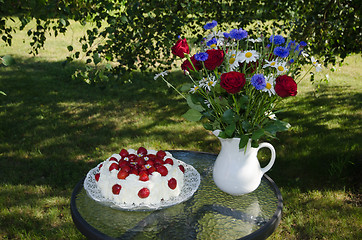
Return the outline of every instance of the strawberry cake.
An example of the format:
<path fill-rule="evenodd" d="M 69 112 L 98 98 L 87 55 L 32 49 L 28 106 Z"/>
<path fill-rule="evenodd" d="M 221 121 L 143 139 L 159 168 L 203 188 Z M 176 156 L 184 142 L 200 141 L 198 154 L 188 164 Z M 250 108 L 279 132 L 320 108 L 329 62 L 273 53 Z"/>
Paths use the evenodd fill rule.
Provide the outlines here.
<path fill-rule="evenodd" d="M 95 182 L 102 196 L 106 199 L 116 204 L 123 205 L 148 205 L 157 204 L 162 201 L 166 201 L 179 195 L 184 184 L 184 175 L 185 169 L 181 161 L 176 159 L 168 152 L 162 151 L 148 150 L 141 146 L 138 150 L 130 149 L 122 149 L 119 154 L 114 154 L 105 161 L 98 165 L 97 171 L 94 175 Z"/>

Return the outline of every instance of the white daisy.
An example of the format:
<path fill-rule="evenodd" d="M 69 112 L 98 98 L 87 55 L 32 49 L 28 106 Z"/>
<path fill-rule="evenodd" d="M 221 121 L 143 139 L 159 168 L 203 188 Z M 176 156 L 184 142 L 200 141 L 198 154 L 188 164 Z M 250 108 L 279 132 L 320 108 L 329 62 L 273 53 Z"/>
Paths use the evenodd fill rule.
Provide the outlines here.
<path fill-rule="evenodd" d="M 278 58 L 277 58 L 274 60 L 269 61 L 265 59 L 266 63 L 263 67 L 263 68 L 270 67 L 275 67 L 276 66 L 278 62 Z"/>
<path fill-rule="evenodd" d="M 271 119 L 273 120 L 277 120 L 277 118 L 275 114 L 271 111 L 267 112 L 265 112 L 265 116 L 266 116 Z"/>
<path fill-rule="evenodd" d="M 163 77 L 167 75 L 169 73 L 166 71 L 159 73 L 155 75 L 154 80 L 157 80 L 161 75 Z"/>
<path fill-rule="evenodd" d="M 238 52 L 234 50 L 232 51 L 231 51 L 228 55 L 230 67 L 230 70 L 233 71 L 237 68 L 239 67 L 239 62 L 241 62 L 241 54 L 242 56 L 241 52 Z"/>
<path fill-rule="evenodd" d="M 219 31 L 216 33 L 212 33 L 208 35 L 205 39 L 205 43 L 213 39 L 214 38 L 216 38 L 217 42 L 215 45 L 208 46 L 207 49 L 216 49 L 218 47 L 223 46 L 225 41 L 224 37 L 223 32 Z"/>
<path fill-rule="evenodd" d="M 204 100 L 204 104 L 209 108 L 211 108 L 211 105 L 209 101 L 208 100 Z"/>
<path fill-rule="evenodd" d="M 249 63 L 250 62 L 256 62 L 259 57 L 259 53 L 254 50 L 249 50 L 245 51 L 241 54 L 240 59 L 241 64 L 243 62 Z"/>
<path fill-rule="evenodd" d="M 192 93 L 194 93 L 198 91 L 199 87 L 200 86 L 194 85 L 190 90 L 189 92 Z"/>
<path fill-rule="evenodd" d="M 254 39 L 251 38 L 247 40 L 254 43 L 257 42 L 262 42 L 262 39 L 260 38 Z"/>
<path fill-rule="evenodd" d="M 271 75 L 267 76 L 265 78 L 266 85 L 264 89 L 262 89 L 262 91 L 266 92 L 270 95 L 269 96 L 275 95 L 276 93 L 274 89 L 274 86 L 275 78 Z"/>
<path fill-rule="evenodd" d="M 312 64 L 315 66 L 316 70 L 316 72 L 320 72 L 322 69 L 322 68 L 321 64 L 318 63 L 316 59 L 312 56 L 311 59 Z"/>
<path fill-rule="evenodd" d="M 216 85 L 217 81 L 215 80 L 215 76 L 209 76 L 208 78 L 204 78 L 199 82 L 200 86 L 201 87 L 202 87 L 209 91 L 210 91 L 212 86 L 213 88 Z"/>
<path fill-rule="evenodd" d="M 284 73 L 288 70 L 286 66 L 287 62 L 279 62 L 275 65 L 276 71 L 277 69 L 277 74 L 280 75 Z"/>
<path fill-rule="evenodd" d="M 309 54 L 303 51 L 301 53 L 304 58 L 310 57 L 309 56 Z"/>

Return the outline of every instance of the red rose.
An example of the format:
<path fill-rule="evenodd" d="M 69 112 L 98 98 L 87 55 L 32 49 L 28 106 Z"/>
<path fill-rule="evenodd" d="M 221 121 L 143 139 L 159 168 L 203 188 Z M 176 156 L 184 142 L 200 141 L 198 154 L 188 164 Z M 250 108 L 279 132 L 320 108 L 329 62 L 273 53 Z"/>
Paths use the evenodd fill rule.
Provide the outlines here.
<path fill-rule="evenodd" d="M 173 54 L 180 57 L 180 58 L 184 58 L 185 57 L 184 53 L 189 54 L 190 52 L 188 44 L 186 39 L 179 39 L 176 43 L 171 49 Z"/>
<path fill-rule="evenodd" d="M 207 55 L 208 53 L 208 59 L 204 62 L 205 68 L 209 70 L 213 70 L 217 67 L 221 65 L 224 59 L 224 54 L 223 50 L 215 49 L 211 49 L 206 51 Z"/>
<path fill-rule="evenodd" d="M 240 91 L 245 84 L 246 81 L 244 73 L 236 72 L 230 72 L 226 73 L 223 73 L 220 78 L 220 86 L 225 89 L 228 93 L 234 94 Z"/>
<path fill-rule="evenodd" d="M 297 93 L 297 85 L 293 78 L 289 76 L 285 75 L 283 75 L 276 78 L 275 90 L 278 95 L 283 98 L 290 96 L 295 96 Z"/>
<path fill-rule="evenodd" d="M 187 59 L 182 63 L 181 68 L 181 69 L 185 71 L 185 70 L 190 71 L 199 71 L 202 67 L 201 63 L 195 59 L 195 55 L 190 58 L 190 59 L 192 63 L 191 65 L 190 61 Z M 193 66 L 195 67 L 195 68 L 194 70 Z M 192 67 L 192 64 L 193 64 L 193 65 Z"/>

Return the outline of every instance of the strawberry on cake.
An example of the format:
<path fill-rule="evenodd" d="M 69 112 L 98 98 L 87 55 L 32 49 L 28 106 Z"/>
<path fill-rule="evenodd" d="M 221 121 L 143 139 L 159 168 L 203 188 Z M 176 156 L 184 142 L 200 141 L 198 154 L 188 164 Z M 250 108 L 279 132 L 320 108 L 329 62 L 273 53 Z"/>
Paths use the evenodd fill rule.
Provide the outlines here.
<path fill-rule="evenodd" d="M 168 152 L 162 150 L 158 151 L 154 150 L 148 150 L 141 146 L 137 151 L 133 149 L 122 149 L 119 154 L 114 154 L 98 166 L 99 170 L 94 176 L 97 186 L 100 190 L 101 194 L 107 199 L 117 204 L 133 204 L 137 205 L 144 204 L 157 204 L 179 195 L 184 184 L 184 166 Z"/>

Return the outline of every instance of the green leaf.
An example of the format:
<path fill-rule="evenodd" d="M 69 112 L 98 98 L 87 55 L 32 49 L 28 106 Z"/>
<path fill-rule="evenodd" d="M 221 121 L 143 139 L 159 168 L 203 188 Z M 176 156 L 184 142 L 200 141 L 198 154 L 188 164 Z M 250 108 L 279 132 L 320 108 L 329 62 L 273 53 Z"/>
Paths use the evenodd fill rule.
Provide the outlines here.
<path fill-rule="evenodd" d="M 94 52 L 93 55 L 93 61 L 96 66 L 99 62 L 101 62 L 101 59 L 98 53 L 96 52 Z"/>
<path fill-rule="evenodd" d="M 244 148 L 247 144 L 249 139 L 249 137 L 245 135 L 243 135 L 240 137 L 239 148 L 240 149 Z"/>
<path fill-rule="evenodd" d="M 187 92 L 191 89 L 193 85 L 190 83 L 186 83 L 182 85 L 180 90 L 183 92 Z"/>
<path fill-rule="evenodd" d="M 256 140 L 252 140 L 251 145 L 251 147 L 256 148 L 260 145 L 259 144 Z"/>
<path fill-rule="evenodd" d="M 190 108 L 195 110 L 199 112 L 205 111 L 204 110 L 204 108 L 200 105 L 202 104 L 195 104 L 192 99 L 192 96 L 190 95 L 189 94 L 186 98 L 188 104 Z"/>
<path fill-rule="evenodd" d="M 249 122 L 245 120 L 245 121 L 242 122 L 242 127 L 245 132 L 248 132 L 252 127 L 250 123 Z"/>
<path fill-rule="evenodd" d="M 236 128 L 236 124 L 234 123 L 233 123 L 229 125 L 225 128 L 225 132 L 227 136 L 228 134 L 228 137 L 232 137 L 234 132 Z"/>
<path fill-rule="evenodd" d="M 186 113 L 181 116 L 190 121 L 198 121 L 202 118 L 202 114 L 198 111 L 194 109 L 189 109 Z"/>
<path fill-rule="evenodd" d="M 228 138 L 227 134 L 223 131 L 219 133 L 218 137 L 223 138 Z"/>
<path fill-rule="evenodd" d="M 58 20 L 60 21 L 60 23 L 64 26 L 66 26 L 66 21 L 62 18 Z"/>
<path fill-rule="evenodd" d="M 230 124 L 234 122 L 234 114 L 232 110 L 230 109 L 229 109 L 225 111 L 222 117 L 222 121 L 226 122 L 226 123 Z"/>
<path fill-rule="evenodd" d="M 264 127 L 263 129 L 268 132 L 269 132 L 273 135 L 275 135 L 277 132 L 284 131 L 288 130 L 290 126 L 290 124 L 286 122 L 278 120 L 273 120 L 265 126 Z"/>
<path fill-rule="evenodd" d="M 212 124 L 214 130 L 219 129 L 221 129 L 221 125 L 220 122 L 215 120 Z"/>
<path fill-rule="evenodd" d="M 5 55 L 5 56 L 1 58 L 3 65 L 8 66 L 9 66 L 15 63 L 15 60 L 9 55 Z"/>
<path fill-rule="evenodd" d="M 213 130 L 213 126 L 209 123 L 204 123 L 203 126 L 205 129 L 210 131 Z"/>
<path fill-rule="evenodd" d="M 253 139 L 251 140 L 257 140 L 264 135 L 265 135 L 264 131 L 263 129 L 259 129 L 255 131 L 254 131 L 251 138 Z"/>

